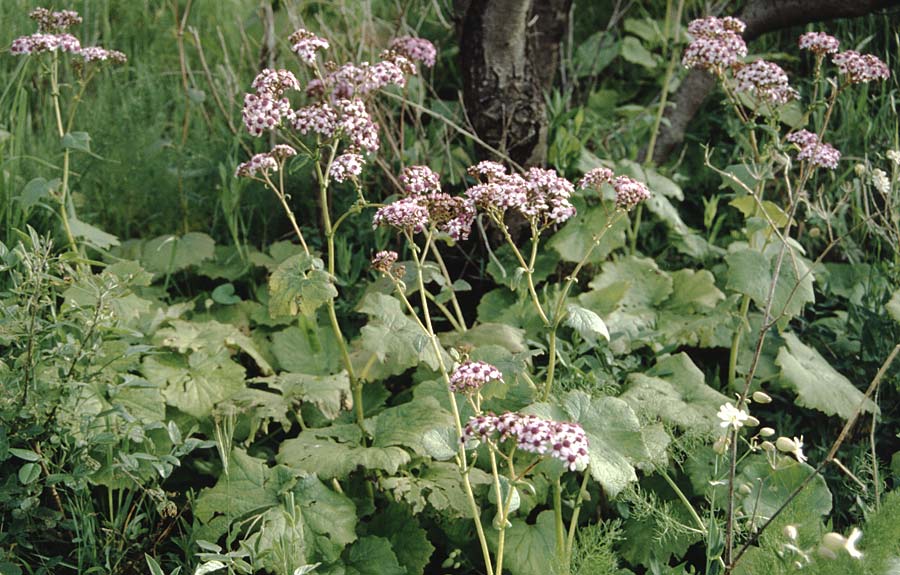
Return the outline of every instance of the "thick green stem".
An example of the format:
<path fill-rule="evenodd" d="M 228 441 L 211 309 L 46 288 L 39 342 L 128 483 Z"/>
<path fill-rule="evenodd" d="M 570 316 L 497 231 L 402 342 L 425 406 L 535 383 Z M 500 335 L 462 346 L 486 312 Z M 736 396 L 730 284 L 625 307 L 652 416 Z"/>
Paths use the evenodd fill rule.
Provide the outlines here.
<path fill-rule="evenodd" d="M 590 472 L 587 468 L 584 472 L 584 476 L 577 496 L 570 523 L 567 536 L 566 547 L 565 563 L 567 567 L 567 571 L 570 569 L 574 545 L 576 531 L 581 508 L 583 504 L 584 498 L 587 493 L 587 487 L 590 477 Z"/>
<path fill-rule="evenodd" d="M 750 296 L 744 295 L 742 299 L 739 317 L 739 324 L 733 336 L 729 359 L 728 380 L 728 391 L 733 390 L 736 379 L 736 371 L 740 348 L 744 331 L 747 326 L 747 317 L 751 300 Z"/>
<path fill-rule="evenodd" d="M 561 483 L 558 477 L 553 486 L 553 500 L 555 524 L 555 529 L 557 553 L 557 557 L 561 564 L 565 564 L 566 556 L 566 531 L 562 515 Z"/>
<path fill-rule="evenodd" d="M 70 149 L 65 147 L 64 152 L 60 196 L 61 209 L 60 216 L 71 252 L 78 253 L 78 248 L 69 221 L 69 199 L 68 188 L 70 165 Z M 59 54 L 54 50 L 51 68 L 51 93 L 59 138 L 64 138 L 65 134 L 60 105 L 60 97 L 58 71 L 59 67 Z"/>
<path fill-rule="evenodd" d="M 536 258 L 539 239 L 535 233 L 535 229 L 532 225 L 532 249 L 529 263 L 526 263 L 523 256 L 510 235 L 503 221 L 499 219 L 495 221 L 506 239 L 525 274 L 530 296 L 534 306 L 545 326 L 550 327 L 550 322 L 544 311 L 534 285 L 533 278 L 534 265 Z"/>
<path fill-rule="evenodd" d="M 683 492 L 674 481 L 666 472 L 663 468 L 658 470 L 666 481 L 676 494 L 694 521 L 700 531 L 706 537 L 706 527 L 696 510 Z"/>
<path fill-rule="evenodd" d="M 475 499 L 468 472 L 468 463 L 465 446 L 460 443 L 457 459 L 467 500 L 472 514 L 482 553 L 487 575 L 494 575 L 493 563 L 481 520 L 479 507 Z M 450 378 L 443 357 L 443 351 L 436 335 L 433 330 L 430 315 L 427 304 L 427 298 L 422 297 L 423 307 L 422 313 L 425 319 L 424 325 L 420 320 L 419 324 L 431 341 L 432 348 L 438 360 L 439 367 L 449 396 L 449 401 L 458 439 L 462 435 L 462 425 L 459 410 L 454 392 L 450 389 Z M 423 250 L 420 258 L 418 246 L 408 237 L 410 245 L 414 252 L 417 265 L 417 281 L 420 292 L 424 295 L 425 289 L 422 268 L 427 251 Z M 398 293 L 411 310 L 411 305 L 402 290 L 398 289 Z M 431 236 L 430 231 L 425 245 L 430 244 Z"/>

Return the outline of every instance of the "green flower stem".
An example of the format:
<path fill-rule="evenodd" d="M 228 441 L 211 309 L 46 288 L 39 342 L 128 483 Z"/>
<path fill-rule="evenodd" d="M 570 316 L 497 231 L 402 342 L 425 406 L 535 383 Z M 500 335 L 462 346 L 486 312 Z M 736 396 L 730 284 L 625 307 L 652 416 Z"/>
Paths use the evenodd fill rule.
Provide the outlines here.
<path fill-rule="evenodd" d="M 563 308 L 565 301 L 572 286 L 577 280 L 577 276 L 589 260 L 594 250 L 598 247 L 606 233 L 612 228 L 624 212 L 618 209 L 613 217 L 609 219 L 600 234 L 594 237 L 594 241 L 567 279 L 562 290 L 559 295 L 553 309 L 553 321 L 549 327 L 550 331 L 548 342 L 549 352 L 547 375 L 542 394 L 542 402 L 548 400 L 554 378 L 557 350 L 557 331 L 564 317 Z"/>
<path fill-rule="evenodd" d="M 73 234 L 69 220 L 69 213 L 70 203 L 68 191 L 70 164 L 70 151 L 68 147 L 64 150 L 60 197 L 61 208 L 60 217 L 71 253 L 78 253 L 78 247 Z M 59 54 L 54 50 L 50 73 L 51 92 L 59 138 L 62 139 L 65 135 L 65 129 L 63 124 L 60 103 L 60 93 L 58 73 L 59 65 Z"/>
<path fill-rule="evenodd" d="M 740 318 L 739 324 L 733 336 L 729 358 L 728 379 L 728 390 L 733 389 L 736 379 L 736 370 L 740 347 L 744 331 L 748 328 L 747 319 L 751 297 L 745 294 L 742 297 L 739 319 Z"/>
<path fill-rule="evenodd" d="M 455 292 L 452 288 L 453 282 L 451 278 L 447 267 L 441 255 L 436 243 L 431 243 L 431 251 L 441 271 L 450 292 L 450 298 L 451 304 L 456 315 L 456 321 L 454 326 L 458 331 L 463 332 L 467 331 L 466 323 L 459 303 Z M 448 319 L 451 319 L 451 323 L 454 323 L 448 314 Z"/>
<path fill-rule="evenodd" d="M 428 299 L 438 308 L 453 327 L 455 331 L 462 333 L 462 332 L 466 331 L 464 325 L 459 323 L 452 312 L 443 304 L 436 299 L 436 297 L 429 292 L 424 293 Z"/>
<path fill-rule="evenodd" d="M 350 383 L 354 401 L 354 407 L 358 426 L 363 430 L 363 437 L 365 437 L 364 420 L 365 419 L 362 392 L 362 382 L 357 378 L 349 352 L 336 313 L 334 299 L 329 299 L 326 303 L 331 326 L 340 350 L 343 364 L 347 372 Z M 335 275 L 335 262 L 334 231 L 332 227 L 328 202 L 328 190 L 329 182 L 327 174 L 337 150 L 337 141 L 330 145 L 328 160 L 324 172 L 321 164 L 318 160 L 314 161 L 320 194 L 320 205 L 324 232 L 327 245 L 327 260 L 326 264 L 329 276 L 333 279 Z"/>
<path fill-rule="evenodd" d="M 572 556 L 574 545 L 576 530 L 581 508 L 583 504 L 584 498 L 587 493 L 587 487 L 590 477 L 590 470 L 586 468 L 576 499 L 569 527 L 567 537 L 565 553 L 565 563 L 568 569 L 571 565 Z"/>
<path fill-rule="evenodd" d="M 308 248 L 301 230 L 293 213 L 287 202 L 287 197 L 284 191 L 283 168 L 283 164 L 279 170 L 279 186 L 275 185 L 267 173 L 263 171 L 263 180 L 274 193 L 279 200 L 292 226 L 296 236 L 297 236 L 306 255 L 310 255 L 310 251 Z"/>
<path fill-rule="evenodd" d="M 495 218 L 494 220 L 500 228 L 525 274 L 530 296 L 534 306 L 546 328 L 550 326 L 550 322 L 544 311 L 537 293 L 533 279 L 534 265 L 535 264 L 539 238 L 533 223 L 532 226 L 532 249 L 529 263 L 526 263 L 523 256 L 510 235 L 505 223 L 501 219 Z"/>
<path fill-rule="evenodd" d="M 566 557 L 566 531 L 562 515 L 561 483 L 558 477 L 553 484 L 553 501 L 555 524 L 556 545 L 557 549 L 557 556 L 561 563 L 565 565 Z"/>
<path fill-rule="evenodd" d="M 457 437 L 462 437 L 462 427 L 460 414 L 455 395 L 450 388 L 450 377 L 443 359 L 443 350 L 433 329 L 426 297 L 422 298 L 423 307 L 422 312 L 425 319 L 424 323 L 420 320 L 398 284 L 398 294 L 412 313 L 419 325 L 430 339 L 432 347 L 438 360 L 439 366 L 449 397 L 449 401 L 454 421 Z M 475 499 L 469 476 L 467 455 L 465 451 L 465 446 L 460 443 L 457 461 L 468 503 L 472 514 L 482 553 L 487 575 L 494 575 L 493 563 L 481 520 L 479 507 Z M 427 252 L 427 247 L 431 241 L 432 232 L 429 231 L 426 241 L 426 250 L 420 250 L 408 233 L 407 238 L 417 264 L 417 281 L 420 292 L 424 295 L 425 289 L 422 268 Z"/>
<path fill-rule="evenodd" d="M 706 526 L 694 507 L 683 492 L 674 481 L 666 472 L 665 469 L 658 469 L 662 476 L 676 494 L 696 524 L 699 531 L 705 537 L 707 534 Z"/>

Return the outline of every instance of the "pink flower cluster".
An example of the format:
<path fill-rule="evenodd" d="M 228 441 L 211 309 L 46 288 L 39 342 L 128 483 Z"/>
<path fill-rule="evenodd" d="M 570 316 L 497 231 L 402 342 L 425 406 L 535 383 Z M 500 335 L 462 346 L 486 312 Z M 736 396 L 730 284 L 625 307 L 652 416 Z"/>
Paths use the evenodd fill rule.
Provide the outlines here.
<path fill-rule="evenodd" d="M 797 158 L 802 161 L 806 161 L 815 166 L 831 169 L 836 169 L 841 156 L 840 152 L 832 146 L 821 141 L 817 135 L 804 129 L 794 133 L 787 135 L 787 141 L 796 144 L 800 149 Z"/>
<path fill-rule="evenodd" d="M 264 69 L 253 81 L 252 86 L 257 92 L 245 95 L 242 116 L 245 127 L 253 136 L 260 137 L 265 132 L 278 128 L 285 122 L 292 122 L 295 116 L 289 101 L 284 95 L 285 90 L 298 90 L 300 86 L 298 81 L 289 70 L 278 70 Z"/>
<path fill-rule="evenodd" d="M 21 55 L 36 54 L 59 51 L 78 54 L 81 50 L 80 42 L 75 36 L 65 33 L 57 34 L 37 33 L 28 36 L 24 36 L 14 39 L 10 47 L 10 53 L 14 55 Z"/>
<path fill-rule="evenodd" d="M 861 54 L 855 51 L 849 50 L 832 55 L 832 62 L 837 66 L 840 73 L 846 75 L 850 83 L 867 83 L 874 80 L 885 80 L 890 77 L 890 72 L 886 64 L 874 55 L 868 54 Z"/>
<path fill-rule="evenodd" d="M 516 209 L 525 217 L 534 221 L 540 226 L 559 224 L 567 220 L 575 214 L 575 209 L 569 199 L 574 189 L 569 181 L 561 177 L 553 170 L 530 168 L 523 177 L 516 174 L 508 174 L 505 167 L 496 162 L 485 161 L 469 168 L 468 173 L 474 177 L 479 178 L 480 183 L 468 189 L 466 195 L 477 207 L 500 214 L 508 209 Z"/>
<path fill-rule="evenodd" d="M 485 362 L 479 361 L 467 361 L 459 366 L 450 377 L 449 386 L 452 391 L 459 393 L 471 393 L 476 391 L 491 381 L 503 381 L 502 374 L 496 367 Z"/>
<path fill-rule="evenodd" d="M 316 55 L 319 50 L 327 50 L 330 46 L 328 41 L 304 29 L 298 29 L 289 37 L 289 41 L 292 47 L 292 51 L 296 53 L 302 62 L 308 66 L 314 67 L 316 63 Z"/>
<path fill-rule="evenodd" d="M 377 210 L 373 218 L 373 228 L 384 225 L 399 229 L 412 234 L 423 232 L 429 223 L 429 215 L 427 207 L 421 204 L 419 198 L 411 196 L 396 201 Z"/>
<path fill-rule="evenodd" d="M 382 273 L 389 274 L 392 268 L 399 258 L 397 252 L 384 250 L 375 254 L 371 261 L 372 268 Z"/>
<path fill-rule="evenodd" d="M 605 184 L 611 185 L 615 191 L 617 208 L 627 211 L 633 208 L 641 202 L 649 198 L 651 194 L 645 184 L 627 176 L 615 176 L 613 171 L 603 166 L 589 171 L 579 180 L 578 187 L 582 189 L 592 188 L 598 189 Z"/>
<path fill-rule="evenodd" d="M 338 119 L 338 115 L 334 108 L 324 102 L 318 102 L 313 104 L 299 108 L 293 112 L 292 123 L 292 128 L 304 136 L 312 133 L 320 135 L 326 138 L 331 138 L 337 129 Z"/>
<path fill-rule="evenodd" d="M 389 85 L 405 86 L 406 80 L 406 75 L 415 72 L 415 68 L 409 60 L 397 53 L 373 65 L 366 62 L 358 64 L 345 64 L 326 75 L 323 80 L 312 80 L 307 88 L 308 95 L 321 97 L 330 92 L 331 99 L 345 99 L 369 94 Z"/>
<path fill-rule="evenodd" d="M 426 166 L 411 166 L 404 169 L 400 176 L 400 180 L 404 187 L 404 189 L 408 195 L 421 195 L 441 191 L 440 176 L 436 173 Z"/>
<path fill-rule="evenodd" d="M 559 460 L 571 471 L 586 469 L 589 463 L 589 447 L 587 437 L 582 427 L 578 424 L 548 420 L 535 416 L 509 412 L 499 416 L 489 414 L 470 418 L 464 428 L 460 440 L 465 446 L 474 441 L 495 441 L 502 442 L 508 439 L 515 440 L 517 449 L 543 456 L 548 455 Z"/>
<path fill-rule="evenodd" d="M 436 61 L 436 50 L 434 45 L 429 41 L 425 39 L 408 36 L 403 36 L 393 40 L 390 45 L 390 50 L 398 53 L 415 62 L 420 62 L 427 67 L 433 67 Z"/>
<path fill-rule="evenodd" d="M 350 152 L 345 152 L 334 159 L 329 170 L 329 177 L 338 182 L 343 182 L 349 179 L 358 177 L 361 173 L 365 162 L 361 154 Z"/>
<path fill-rule="evenodd" d="M 56 52 L 68 53 L 80 55 L 84 63 L 97 62 L 109 62 L 119 64 L 126 62 L 128 58 L 121 52 L 113 50 L 107 50 L 98 46 L 82 48 L 79 39 L 65 31 L 72 26 L 82 22 L 82 18 L 75 12 L 70 10 L 56 11 L 51 11 L 45 8 L 35 8 L 28 16 L 38 24 L 38 33 L 20 37 L 12 41 L 9 52 L 14 55 L 26 55 Z"/>
<path fill-rule="evenodd" d="M 128 60 L 125 54 L 119 51 L 113 50 L 108 50 L 98 46 L 87 47 L 80 50 L 79 54 L 85 62 L 104 61 L 108 61 L 119 64 L 125 63 Z"/>
<path fill-rule="evenodd" d="M 363 101 L 359 99 L 337 101 L 337 107 L 339 114 L 337 127 L 341 134 L 348 138 L 352 149 L 373 152 L 377 151 L 379 147 L 378 132 L 378 125 L 372 121 Z"/>
<path fill-rule="evenodd" d="M 239 165 L 236 170 L 235 177 L 246 177 L 253 178 L 259 173 L 266 174 L 271 171 L 273 172 L 278 171 L 280 167 L 288 157 L 295 156 L 297 152 L 295 149 L 287 145 L 280 144 L 273 147 L 270 152 L 256 154 L 249 160 Z"/>
<path fill-rule="evenodd" d="M 693 38 L 685 50 L 682 61 L 682 65 L 687 68 L 699 68 L 715 73 L 721 73 L 726 68 L 736 63 L 747 54 L 747 47 L 741 35 L 746 26 L 741 20 L 731 17 L 720 18 L 716 17 L 708 17 L 692 21 L 688 27 L 688 32 Z"/>
<path fill-rule="evenodd" d="M 777 64 L 760 59 L 745 65 L 741 65 L 735 74 L 736 86 L 736 91 L 750 93 L 763 102 L 773 105 L 782 105 L 798 97 L 797 91 L 790 86 L 788 77 L 784 70 Z"/>
<path fill-rule="evenodd" d="M 837 38 L 821 32 L 809 32 L 801 35 L 798 41 L 799 48 L 811 51 L 820 56 L 827 54 L 832 54 L 838 51 L 840 43 Z"/>
<path fill-rule="evenodd" d="M 37 23 L 39 32 L 47 32 L 51 33 L 65 31 L 73 25 L 82 23 L 82 19 L 78 13 L 70 10 L 54 11 L 41 7 L 33 9 L 29 14 L 29 18 L 33 20 Z"/>

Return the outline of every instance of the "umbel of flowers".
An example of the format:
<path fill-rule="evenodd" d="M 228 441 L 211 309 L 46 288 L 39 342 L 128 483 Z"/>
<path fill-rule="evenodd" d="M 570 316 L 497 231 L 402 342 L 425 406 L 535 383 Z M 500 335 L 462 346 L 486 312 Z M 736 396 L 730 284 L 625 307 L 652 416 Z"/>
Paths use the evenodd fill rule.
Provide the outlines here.
<path fill-rule="evenodd" d="M 37 23 L 38 29 L 37 33 L 14 39 L 10 47 L 10 53 L 14 55 L 37 55 L 47 53 L 69 53 L 80 58 L 83 63 L 94 62 L 108 62 L 120 64 L 127 61 L 127 57 L 121 52 L 114 50 L 108 50 L 98 46 L 82 47 L 78 38 L 67 32 L 70 27 L 81 23 L 82 19 L 78 13 L 70 10 L 52 11 L 46 8 L 39 7 L 29 12 L 29 17 Z"/>

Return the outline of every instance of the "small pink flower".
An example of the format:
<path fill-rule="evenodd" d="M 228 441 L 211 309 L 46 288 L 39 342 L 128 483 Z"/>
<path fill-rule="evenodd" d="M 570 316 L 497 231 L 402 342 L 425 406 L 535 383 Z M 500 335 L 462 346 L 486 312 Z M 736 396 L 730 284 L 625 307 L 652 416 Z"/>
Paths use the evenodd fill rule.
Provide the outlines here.
<path fill-rule="evenodd" d="M 693 38 L 685 50 L 682 61 L 682 65 L 687 68 L 699 68 L 715 73 L 720 73 L 726 68 L 736 63 L 747 54 L 747 47 L 741 35 L 746 27 L 742 21 L 732 17 L 718 18 L 714 16 L 692 21 L 688 27 L 688 32 Z"/>
<path fill-rule="evenodd" d="M 433 192 L 440 192 L 441 188 L 440 179 L 439 175 L 426 166 L 409 166 L 403 170 L 400 176 L 400 180 L 403 185 L 405 190 L 408 195 L 421 195 Z"/>
<path fill-rule="evenodd" d="M 821 32 L 809 32 L 801 35 L 798 40 L 799 48 L 811 51 L 818 55 L 832 54 L 838 51 L 840 43 L 837 38 Z"/>
<path fill-rule="evenodd" d="M 377 210 L 373 218 L 373 227 L 384 225 L 396 228 L 413 234 L 422 232 L 429 224 L 429 214 L 427 208 L 419 203 L 416 197 L 407 197 L 394 202 Z"/>
<path fill-rule="evenodd" d="M 389 274 L 392 268 L 398 259 L 398 254 L 394 251 L 380 251 L 372 258 L 371 263 L 373 269 L 385 274 Z"/>
<path fill-rule="evenodd" d="M 578 183 L 577 187 L 580 189 L 586 189 L 591 188 L 598 189 L 604 184 L 612 184 L 614 176 L 613 170 L 603 167 L 599 167 L 591 170 L 584 175 Z"/>
<path fill-rule="evenodd" d="M 32 54 L 37 54 L 57 51 L 71 53 L 78 53 L 81 49 L 80 41 L 75 37 L 70 34 L 59 34 L 38 33 L 27 36 L 23 36 L 15 39 L 10 46 L 10 53 L 15 55 Z"/>
<path fill-rule="evenodd" d="M 308 66 L 315 66 L 317 51 L 329 49 L 330 45 L 328 41 L 304 29 L 298 29 L 289 38 L 292 47 L 292 51 L 296 53 L 301 60 Z"/>
<path fill-rule="evenodd" d="M 787 136 L 787 141 L 796 144 L 800 149 L 796 159 L 803 161 L 809 161 L 811 165 L 831 169 L 836 169 L 841 156 L 839 151 L 832 146 L 820 141 L 817 135 L 804 129 L 793 133 Z"/>
<path fill-rule="evenodd" d="M 644 184 L 626 176 L 619 176 L 614 179 L 612 184 L 616 194 L 616 206 L 627 211 L 633 208 L 639 203 L 650 197 L 650 191 Z"/>
<path fill-rule="evenodd" d="M 338 182 L 343 182 L 349 179 L 358 177 L 362 172 L 364 161 L 362 154 L 347 152 L 336 157 L 331 166 L 329 172 L 329 176 L 334 180 Z"/>
<path fill-rule="evenodd" d="M 740 66 L 735 75 L 737 92 L 749 92 L 761 101 L 775 105 L 782 105 L 798 97 L 797 91 L 790 87 L 788 76 L 781 67 L 774 63 L 763 60 L 757 60 L 748 64 Z"/>
<path fill-rule="evenodd" d="M 256 91 L 258 95 L 262 95 L 274 98 L 280 98 L 286 90 L 293 90 L 297 91 L 301 90 L 299 82 L 291 71 L 284 69 L 274 70 L 266 68 L 258 74 L 251 85 Z"/>
<path fill-rule="evenodd" d="M 37 23 L 39 32 L 47 32 L 51 33 L 64 31 L 73 25 L 82 23 L 82 19 L 77 12 L 69 10 L 57 11 L 51 11 L 46 8 L 39 7 L 34 9 L 29 13 L 29 17 Z"/>
<path fill-rule="evenodd" d="M 278 171 L 278 162 L 268 153 L 261 153 L 253 156 L 250 160 L 239 165 L 236 170 L 235 177 L 253 177 L 258 173 L 266 174 L 270 171 Z"/>
<path fill-rule="evenodd" d="M 849 50 L 832 55 L 832 62 L 837 66 L 840 73 L 847 76 L 850 83 L 867 83 L 874 80 L 886 80 L 891 75 L 887 65 L 874 55 L 868 54 L 861 54 L 855 51 Z"/>
<path fill-rule="evenodd" d="M 430 68 L 434 66 L 436 59 L 436 50 L 434 45 L 429 40 L 407 36 L 394 39 L 390 45 L 390 49 L 401 54 L 412 61 L 420 62 L 425 66 Z"/>
<path fill-rule="evenodd" d="M 124 53 L 114 50 L 107 50 L 101 47 L 95 46 L 93 47 L 85 47 L 80 50 L 79 54 L 85 62 L 105 61 L 109 61 L 113 63 L 120 64 L 124 63 L 128 60 Z"/>
<path fill-rule="evenodd" d="M 459 393 L 470 393 L 476 391 L 491 381 L 498 381 L 503 382 L 502 373 L 494 366 L 481 361 L 467 361 L 459 366 L 450 377 L 449 386 L 452 391 Z"/>

